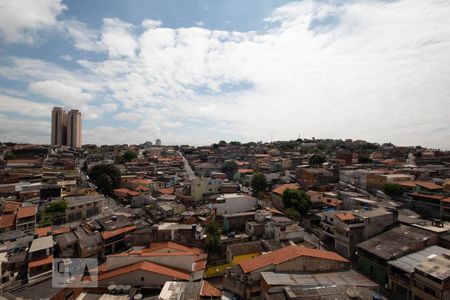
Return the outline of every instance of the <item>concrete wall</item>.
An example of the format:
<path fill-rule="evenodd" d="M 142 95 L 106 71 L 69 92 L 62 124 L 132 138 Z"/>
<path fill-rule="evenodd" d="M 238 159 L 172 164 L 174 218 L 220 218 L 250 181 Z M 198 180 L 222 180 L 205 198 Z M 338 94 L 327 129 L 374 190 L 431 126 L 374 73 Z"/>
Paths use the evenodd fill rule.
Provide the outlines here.
<path fill-rule="evenodd" d="M 149 287 L 162 288 L 166 281 L 170 281 L 174 279 L 173 277 L 163 275 L 155 273 L 148 272 L 140 270 L 128 273 L 118 276 L 99 281 L 99 286 L 106 286 L 110 284 L 110 283 L 126 285 L 137 286 Z"/>

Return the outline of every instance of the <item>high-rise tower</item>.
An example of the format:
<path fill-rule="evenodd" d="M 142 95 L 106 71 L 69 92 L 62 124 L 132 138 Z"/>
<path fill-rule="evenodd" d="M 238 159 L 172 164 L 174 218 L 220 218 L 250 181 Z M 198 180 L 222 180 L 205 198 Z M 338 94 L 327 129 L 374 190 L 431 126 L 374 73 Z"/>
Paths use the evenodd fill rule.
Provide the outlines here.
<path fill-rule="evenodd" d="M 67 113 L 60 107 L 54 107 L 52 111 L 51 136 L 51 145 L 66 145 L 70 147 L 78 148 L 81 147 L 81 113 L 77 110 L 72 110 Z"/>
<path fill-rule="evenodd" d="M 68 113 L 67 120 L 67 145 L 74 148 L 80 148 L 81 146 L 81 114 L 82 113 L 77 110 L 73 109 Z"/>
<path fill-rule="evenodd" d="M 66 133 L 67 131 L 66 126 L 67 128 L 67 115 L 65 111 L 60 107 L 54 107 L 52 111 L 52 115 L 51 140 L 51 144 L 54 145 L 66 145 L 67 141 L 66 139 L 67 137 Z"/>

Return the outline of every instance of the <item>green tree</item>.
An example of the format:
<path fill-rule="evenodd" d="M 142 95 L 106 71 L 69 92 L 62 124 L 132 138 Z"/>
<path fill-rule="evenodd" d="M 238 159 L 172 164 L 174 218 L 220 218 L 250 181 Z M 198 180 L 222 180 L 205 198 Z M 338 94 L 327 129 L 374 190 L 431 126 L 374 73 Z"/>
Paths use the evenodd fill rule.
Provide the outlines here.
<path fill-rule="evenodd" d="M 399 196 L 403 195 L 404 192 L 404 188 L 398 184 L 392 183 L 388 183 L 383 186 L 383 190 L 387 195 L 392 196 Z"/>
<path fill-rule="evenodd" d="M 283 192 L 282 197 L 283 203 L 286 210 L 288 209 L 292 209 L 298 212 L 300 216 L 302 216 L 306 215 L 312 206 L 312 203 L 310 199 L 310 196 L 305 193 L 305 192 L 295 189 L 287 189 Z"/>
<path fill-rule="evenodd" d="M 130 162 L 134 159 L 137 158 L 137 154 L 134 152 L 130 150 L 126 151 L 122 156 L 122 157 L 125 163 L 126 162 Z"/>
<path fill-rule="evenodd" d="M 109 181 L 107 177 L 101 175 L 103 174 L 108 176 L 111 181 L 111 190 L 119 186 L 121 179 L 121 173 L 119 169 L 112 164 L 101 164 L 93 167 L 89 173 L 90 178 L 100 189 L 104 189 L 108 190 L 108 183 Z"/>
<path fill-rule="evenodd" d="M 65 215 L 67 207 L 67 202 L 64 200 L 54 200 L 46 205 L 41 215 L 41 225 L 44 226 L 48 226 L 54 224 L 62 224 L 65 220 Z"/>
<path fill-rule="evenodd" d="M 212 222 L 206 226 L 206 233 L 205 248 L 209 251 L 214 252 L 218 252 L 220 249 L 220 237 L 221 231 L 220 226 L 216 222 Z"/>
<path fill-rule="evenodd" d="M 226 174 L 227 175 L 229 180 L 232 180 L 233 176 L 237 171 L 238 170 L 238 166 L 236 162 L 232 160 L 225 162 L 222 167 L 222 172 Z"/>
<path fill-rule="evenodd" d="M 315 154 L 310 157 L 309 162 L 310 165 L 322 165 L 326 160 L 324 156 L 316 154 Z"/>
<path fill-rule="evenodd" d="M 260 194 L 260 193 L 265 191 L 267 186 L 266 178 L 265 178 L 264 174 L 258 173 L 254 175 L 251 182 L 251 186 L 253 190 L 256 195 Z"/>
<path fill-rule="evenodd" d="M 100 174 L 96 181 L 96 183 L 97 187 L 101 190 L 103 194 L 108 194 L 108 195 L 112 193 L 113 186 L 113 182 L 111 178 L 108 174 L 104 173 L 103 173 L 101 174 Z"/>
<path fill-rule="evenodd" d="M 16 155 L 14 153 L 10 152 L 9 152 L 5 154 L 4 155 L 4 160 L 9 161 L 7 160 L 12 160 L 16 159 Z"/>

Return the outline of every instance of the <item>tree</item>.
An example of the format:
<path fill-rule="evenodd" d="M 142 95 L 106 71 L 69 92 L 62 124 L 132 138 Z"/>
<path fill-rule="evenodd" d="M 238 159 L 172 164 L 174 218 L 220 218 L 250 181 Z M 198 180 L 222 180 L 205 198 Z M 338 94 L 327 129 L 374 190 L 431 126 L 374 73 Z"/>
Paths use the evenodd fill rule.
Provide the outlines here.
<path fill-rule="evenodd" d="M 4 155 L 4 160 L 12 160 L 16 159 L 16 155 L 14 153 L 10 152 L 9 152 L 5 154 Z"/>
<path fill-rule="evenodd" d="M 264 174 L 258 173 L 254 175 L 251 182 L 251 186 L 253 190 L 256 195 L 260 194 L 260 193 L 265 191 L 267 186 L 266 178 L 265 178 Z"/>
<path fill-rule="evenodd" d="M 388 183 L 383 186 L 383 190 L 387 195 L 392 196 L 399 196 L 403 195 L 404 192 L 404 188 L 398 184 L 392 183 Z"/>
<path fill-rule="evenodd" d="M 205 247 L 208 251 L 215 252 L 219 251 L 220 247 L 220 236 L 221 232 L 220 227 L 216 222 L 212 222 L 206 226 L 206 234 Z"/>
<path fill-rule="evenodd" d="M 310 199 L 310 196 L 305 193 L 305 192 L 295 189 L 287 189 L 283 192 L 282 197 L 283 203 L 286 210 L 291 209 L 292 209 L 298 212 L 300 216 L 302 216 L 306 215 L 312 206 L 312 203 Z"/>
<path fill-rule="evenodd" d="M 111 181 L 111 187 L 110 189 L 118 187 L 120 183 L 121 179 L 121 174 L 119 169 L 112 164 L 101 164 L 93 167 L 89 174 L 90 178 L 100 189 L 104 189 L 108 190 L 108 185 L 109 179 L 104 176 L 100 176 L 103 174 L 108 176 Z"/>
<path fill-rule="evenodd" d="M 100 174 L 96 181 L 96 183 L 97 187 L 101 190 L 103 194 L 112 194 L 113 182 L 111 178 L 108 174 L 104 173 L 103 173 L 101 174 Z"/>
<path fill-rule="evenodd" d="M 233 175 L 237 172 L 238 168 L 238 166 L 236 162 L 232 160 L 225 162 L 222 167 L 222 172 L 226 174 L 227 175 L 229 180 L 232 180 Z"/>
<path fill-rule="evenodd" d="M 324 156 L 316 154 L 315 154 L 310 157 L 309 162 L 310 165 L 322 165 L 326 160 Z"/>
<path fill-rule="evenodd" d="M 358 162 L 362 164 L 372 163 L 372 159 L 368 158 L 370 157 L 361 156 L 358 158 Z"/>
<path fill-rule="evenodd" d="M 130 162 L 134 159 L 137 158 L 137 154 L 134 152 L 129 150 L 125 152 L 122 156 L 123 160 L 126 162 Z"/>
<path fill-rule="evenodd" d="M 65 214 L 67 207 L 67 202 L 64 200 L 55 200 L 46 205 L 41 215 L 41 225 L 46 226 L 54 224 L 62 224 L 65 220 Z"/>

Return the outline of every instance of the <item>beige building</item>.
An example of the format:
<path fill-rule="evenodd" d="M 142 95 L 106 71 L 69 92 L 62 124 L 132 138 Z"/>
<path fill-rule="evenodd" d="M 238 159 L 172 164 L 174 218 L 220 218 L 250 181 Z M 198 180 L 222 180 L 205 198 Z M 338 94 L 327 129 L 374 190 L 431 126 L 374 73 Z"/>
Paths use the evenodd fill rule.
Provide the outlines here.
<path fill-rule="evenodd" d="M 81 112 L 78 111 L 73 109 L 68 113 L 67 118 L 67 145 L 74 148 L 80 148 L 81 146 Z"/>
<path fill-rule="evenodd" d="M 67 113 L 60 107 L 54 107 L 52 111 L 51 138 L 51 145 L 66 145 L 70 147 L 79 148 L 81 147 L 81 114 L 77 109 L 73 109 Z"/>
<path fill-rule="evenodd" d="M 51 136 L 51 144 L 54 145 L 66 145 L 67 141 L 67 115 L 65 111 L 60 107 L 54 107 L 52 111 Z"/>

